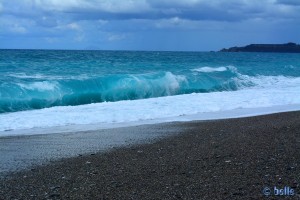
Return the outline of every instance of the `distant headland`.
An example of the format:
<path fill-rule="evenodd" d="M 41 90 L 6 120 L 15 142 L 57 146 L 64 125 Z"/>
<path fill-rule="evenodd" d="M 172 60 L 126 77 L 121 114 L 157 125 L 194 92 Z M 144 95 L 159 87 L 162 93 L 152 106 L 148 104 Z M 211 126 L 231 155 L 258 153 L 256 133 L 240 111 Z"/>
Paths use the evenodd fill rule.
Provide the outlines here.
<path fill-rule="evenodd" d="M 300 53 L 300 45 L 290 42 L 291 43 L 279 44 L 252 44 L 242 47 L 232 47 L 227 49 L 225 48 L 224 48 L 219 52 L 267 52 L 286 53 Z"/>

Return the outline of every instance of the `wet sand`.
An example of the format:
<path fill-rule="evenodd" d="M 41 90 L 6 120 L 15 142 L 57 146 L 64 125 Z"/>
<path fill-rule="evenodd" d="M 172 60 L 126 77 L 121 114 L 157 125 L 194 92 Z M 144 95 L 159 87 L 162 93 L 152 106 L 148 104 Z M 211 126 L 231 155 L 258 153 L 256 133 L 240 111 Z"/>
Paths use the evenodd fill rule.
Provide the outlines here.
<path fill-rule="evenodd" d="M 29 170 L 13 173 L 0 180 L 0 199 L 270 199 L 275 198 L 274 187 L 279 188 L 289 187 L 289 191 L 293 190 L 295 194 L 285 198 L 299 199 L 300 187 L 300 112 L 290 112 L 261 116 L 235 119 L 161 124 L 160 126 L 150 125 L 143 129 L 145 135 L 148 131 L 156 132 L 161 130 L 166 133 L 170 133 L 168 137 L 145 144 L 128 146 L 120 148 L 114 148 L 107 152 L 90 153 L 86 155 L 80 155 L 51 162 L 47 165 L 34 167 Z M 263 193 L 265 187 L 270 188 L 270 196 L 266 197 Z"/>
<path fill-rule="evenodd" d="M 34 167 L 36 165 L 44 165 L 50 162 L 49 161 L 76 156 L 108 151 L 116 147 L 123 147 L 139 143 L 148 143 L 178 132 L 178 127 L 165 123 L 166 124 L 144 125 L 109 129 L 105 129 L 90 131 L 73 132 L 33 135 L 12 136 L 6 137 L 0 137 L 0 178 L 10 173 Z"/>

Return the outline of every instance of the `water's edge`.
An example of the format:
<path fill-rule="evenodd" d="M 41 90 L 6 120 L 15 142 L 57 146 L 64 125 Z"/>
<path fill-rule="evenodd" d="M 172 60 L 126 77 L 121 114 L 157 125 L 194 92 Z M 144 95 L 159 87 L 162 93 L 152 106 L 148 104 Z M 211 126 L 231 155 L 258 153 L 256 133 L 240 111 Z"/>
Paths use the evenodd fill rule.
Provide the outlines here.
<path fill-rule="evenodd" d="M 0 137 L 0 177 L 6 176 L 13 172 L 24 170 L 37 165 L 43 165 L 62 158 L 75 157 L 80 155 L 107 151 L 117 147 L 122 147 L 130 145 L 147 143 L 168 136 L 182 132 L 181 122 L 185 122 L 190 121 L 199 122 L 207 120 L 212 120 L 238 118 L 262 115 L 300 110 L 300 105 L 294 105 L 293 107 L 289 106 L 280 106 L 276 107 L 276 111 L 270 108 L 262 108 L 258 110 L 248 109 L 233 110 L 220 113 L 209 113 L 205 116 L 183 116 L 158 122 L 159 121 L 149 121 L 143 124 L 127 124 L 126 128 L 121 125 L 104 129 L 100 129 L 96 126 L 86 130 L 82 127 L 76 132 L 62 132 L 52 135 L 51 130 L 40 132 L 42 134 Z"/>

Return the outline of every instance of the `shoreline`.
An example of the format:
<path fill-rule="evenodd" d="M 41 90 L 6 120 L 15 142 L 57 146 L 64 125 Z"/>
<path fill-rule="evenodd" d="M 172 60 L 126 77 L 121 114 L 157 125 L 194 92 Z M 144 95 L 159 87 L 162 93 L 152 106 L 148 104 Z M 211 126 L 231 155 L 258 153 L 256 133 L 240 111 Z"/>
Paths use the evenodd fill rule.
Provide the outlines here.
<path fill-rule="evenodd" d="M 0 153 L 0 178 L 5 176 L 11 172 L 16 172 L 28 169 L 35 166 L 43 165 L 47 165 L 50 161 L 73 157 L 79 155 L 86 155 L 97 152 L 104 153 L 115 148 L 120 148 L 132 145 L 139 145 L 153 142 L 165 137 L 175 135 L 183 131 L 181 123 L 203 123 L 218 120 L 226 120 L 253 117 L 291 112 L 300 112 L 300 104 L 294 105 L 287 105 L 271 107 L 254 108 L 247 108 L 206 113 L 201 113 L 193 115 L 189 115 L 162 119 L 128 123 L 116 123 L 115 127 L 99 125 L 84 125 L 76 128 L 64 127 L 53 127 L 45 129 L 32 129 L 17 131 L 16 134 L 10 135 L 9 130 L 7 136 L 0 136 L 0 151 L 7 153 Z"/>
<path fill-rule="evenodd" d="M 106 130 L 120 128 L 125 128 L 138 126 L 151 125 L 155 125 L 167 123 L 187 122 L 194 121 L 220 120 L 225 119 L 230 119 L 259 116 L 279 113 L 288 112 L 300 111 L 300 104 L 293 104 L 289 105 L 278 105 L 269 107 L 247 108 L 242 108 L 230 110 L 217 111 L 213 112 L 201 112 L 197 114 L 183 115 L 171 117 L 167 117 L 155 119 L 137 121 L 127 122 L 108 123 L 88 124 L 81 124 L 73 125 L 57 126 L 46 128 L 35 128 L 16 130 L 0 131 L 1 136 L 0 137 L 1 138 L 37 135 L 60 134 L 67 134 L 71 133 L 93 131 Z"/>
<path fill-rule="evenodd" d="M 58 160 L 66 158 L 75 157 L 79 155 L 86 155 L 93 154 L 97 152 L 106 152 L 116 148 L 124 147 L 132 145 L 149 143 L 160 139 L 172 134 L 176 134 L 179 130 L 178 126 L 173 126 L 172 123 L 163 123 L 165 124 L 142 125 L 129 127 L 125 127 L 87 131 L 49 134 L 28 135 L 0 137 L 0 178 L 10 173 L 29 169 L 40 165 L 44 165 L 53 160 Z M 174 130 L 171 133 L 170 130 Z"/>
<path fill-rule="evenodd" d="M 54 199 L 68 198 L 75 199 L 114 199 L 171 199 L 175 198 L 196 199 L 251 199 L 266 198 L 262 192 L 265 187 L 275 187 L 282 188 L 289 185 L 296 193 L 292 198 L 299 198 L 300 170 L 300 111 L 289 112 L 250 117 L 202 121 L 194 121 L 130 127 L 124 129 L 147 133 L 163 133 L 156 139 L 150 138 L 146 144 L 138 144 L 134 143 L 118 148 L 114 148 L 106 152 L 95 152 L 84 155 L 79 155 L 50 162 L 50 164 L 37 166 L 28 170 L 12 173 L 0 180 L 0 196 L 4 199 L 20 198 L 25 199 L 39 199 L 43 198 Z"/>

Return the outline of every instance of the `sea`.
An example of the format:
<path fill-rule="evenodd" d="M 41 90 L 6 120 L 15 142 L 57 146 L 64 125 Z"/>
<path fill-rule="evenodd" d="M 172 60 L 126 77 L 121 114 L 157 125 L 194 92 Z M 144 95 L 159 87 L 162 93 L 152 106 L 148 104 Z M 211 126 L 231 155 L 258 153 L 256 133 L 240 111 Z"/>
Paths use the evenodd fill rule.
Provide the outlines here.
<path fill-rule="evenodd" d="M 84 130 L 91 128 L 109 128 L 149 123 L 158 123 L 168 121 L 178 121 L 204 119 L 236 117 L 283 111 L 300 110 L 300 54 L 286 53 L 243 53 L 209 52 L 127 51 L 91 51 L 69 50 L 0 50 L 0 137 L 21 134 L 36 134 L 67 131 Z"/>

